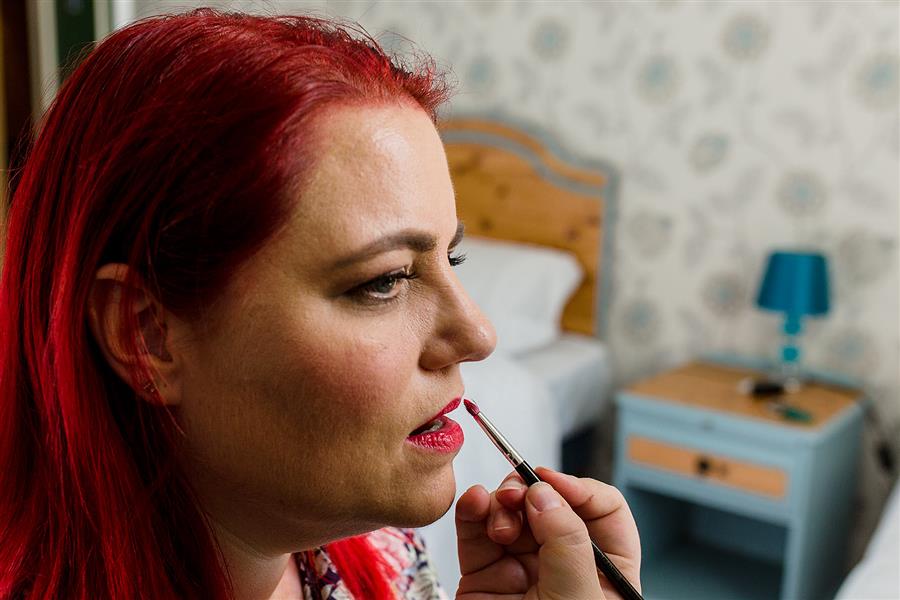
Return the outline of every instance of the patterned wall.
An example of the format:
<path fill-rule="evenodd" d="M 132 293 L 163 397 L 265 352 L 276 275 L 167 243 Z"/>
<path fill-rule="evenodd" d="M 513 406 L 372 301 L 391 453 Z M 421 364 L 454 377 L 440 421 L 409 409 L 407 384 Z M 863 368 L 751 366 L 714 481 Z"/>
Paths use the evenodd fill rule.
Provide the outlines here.
<path fill-rule="evenodd" d="M 833 279 L 833 310 L 827 317 L 810 321 L 804 347 L 808 364 L 863 379 L 893 437 L 900 414 L 898 307 L 898 217 L 900 138 L 898 42 L 898 1 L 803 2 L 502 2 L 474 0 L 450 2 L 217 2 L 216 6 L 270 13 L 313 11 L 358 20 L 387 47 L 409 50 L 407 38 L 451 68 L 459 84 L 452 111 L 502 111 L 552 130 L 572 151 L 609 161 L 622 171 L 610 335 L 620 380 L 627 381 L 705 351 L 725 351 L 756 355 L 777 353 L 779 317 L 758 311 L 752 304 L 767 252 L 774 247 L 811 247 L 828 253 Z M 863 471 L 862 530 L 870 528 L 889 484 L 869 459 Z M 138 15 L 173 10 L 194 2 L 138 2 Z"/>

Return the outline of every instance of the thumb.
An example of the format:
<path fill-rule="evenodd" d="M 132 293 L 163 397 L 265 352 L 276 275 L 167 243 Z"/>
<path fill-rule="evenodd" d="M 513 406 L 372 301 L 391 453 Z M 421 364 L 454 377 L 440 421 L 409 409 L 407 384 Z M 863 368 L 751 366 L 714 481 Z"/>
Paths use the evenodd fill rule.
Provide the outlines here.
<path fill-rule="evenodd" d="M 585 524 L 558 493 L 547 482 L 539 482 L 530 486 L 526 494 L 526 515 L 534 538 L 541 547 L 539 551 L 538 581 L 535 590 L 538 598 L 560 600 L 603 599 L 588 532 Z"/>

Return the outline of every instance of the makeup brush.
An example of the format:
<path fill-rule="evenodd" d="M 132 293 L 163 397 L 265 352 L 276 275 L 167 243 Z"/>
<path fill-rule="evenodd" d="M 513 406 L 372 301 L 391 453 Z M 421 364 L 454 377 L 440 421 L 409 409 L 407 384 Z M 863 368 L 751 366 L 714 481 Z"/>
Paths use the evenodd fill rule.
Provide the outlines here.
<path fill-rule="evenodd" d="M 506 439 L 473 401 L 464 398 L 465 407 L 493 443 L 512 465 L 528 486 L 538 482 L 542 481 L 533 469 Z M 641 596 L 604 552 L 597 546 L 595 542 L 591 541 L 596 566 L 607 578 L 623 598 L 627 600 L 643 600 Z"/>

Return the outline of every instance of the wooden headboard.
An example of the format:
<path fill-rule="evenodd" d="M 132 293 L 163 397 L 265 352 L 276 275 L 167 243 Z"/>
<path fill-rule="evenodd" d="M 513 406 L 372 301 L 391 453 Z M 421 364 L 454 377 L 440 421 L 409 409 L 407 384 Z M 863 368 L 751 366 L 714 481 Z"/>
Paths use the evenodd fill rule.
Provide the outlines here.
<path fill-rule="evenodd" d="M 570 156 L 546 135 L 528 126 L 512 125 L 508 119 L 459 117 L 444 121 L 440 127 L 455 190 L 458 216 L 465 224 L 468 235 L 553 247 L 575 254 L 587 275 L 565 308 L 561 325 L 565 330 L 605 338 L 609 272 L 610 239 L 609 228 L 617 179 L 611 167 L 596 161 L 588 161 Z"/>

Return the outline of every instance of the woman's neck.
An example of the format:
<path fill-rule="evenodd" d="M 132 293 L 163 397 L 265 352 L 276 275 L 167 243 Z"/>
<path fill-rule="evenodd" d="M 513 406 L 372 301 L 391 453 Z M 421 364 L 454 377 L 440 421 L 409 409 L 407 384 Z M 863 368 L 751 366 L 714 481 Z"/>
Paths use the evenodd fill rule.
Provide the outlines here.
<path fill-rule="evenodd" d="M 296 562 L 291 554 L 266 555 L 214 521 L 212 527 L 220 547 L 226 567 L 234 587 L 234 600 L 250 600 L 269 599 L 274 600 L 303 599 L 302 587 Z"/>
<path fill-rule="evenodd" d="M 304 599 L 303 590 L 296 561 L 292 555 L 287 563 L 284 573 L 276 588 L 269 597 L 269 600 L 296 599 L 300 600 Z"/>

